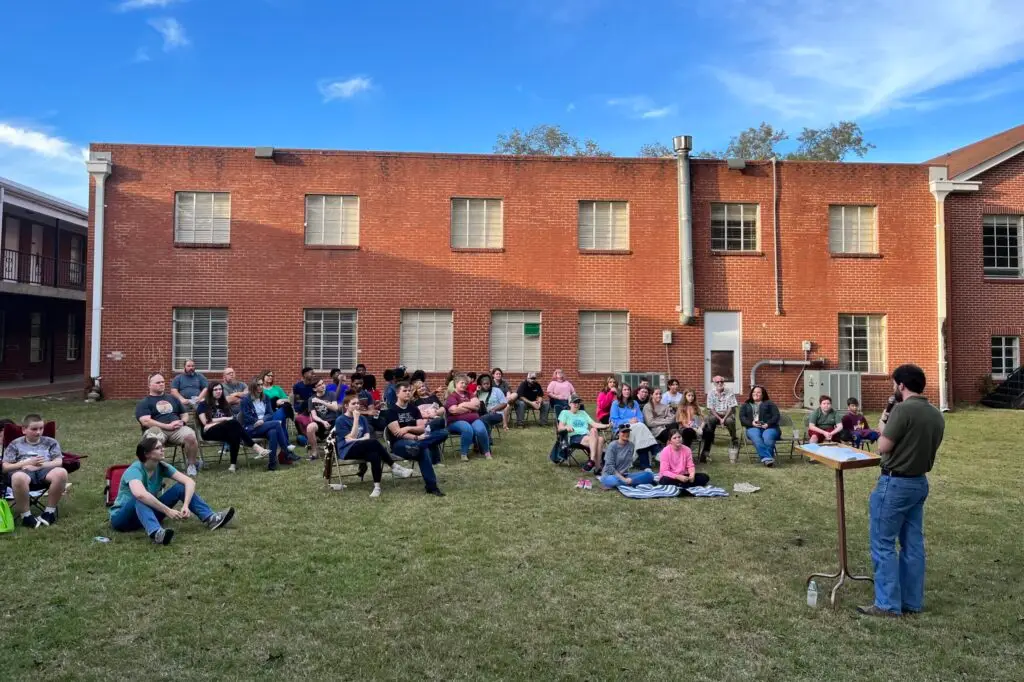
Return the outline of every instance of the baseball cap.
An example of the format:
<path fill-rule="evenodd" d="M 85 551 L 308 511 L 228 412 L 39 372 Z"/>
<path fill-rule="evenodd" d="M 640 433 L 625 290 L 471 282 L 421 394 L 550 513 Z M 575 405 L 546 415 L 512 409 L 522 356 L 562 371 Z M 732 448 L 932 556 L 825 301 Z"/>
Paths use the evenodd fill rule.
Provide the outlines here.
<path fill-rule="evenodd" d="M 620 433 L 624 432 L 629 433 L 631 430 L 630 424 L 628 422 L 622 424 L 618 427 L 617 432 Z"/>
<path fill-rule="evenodd" d="M 581 397 L 576 394 L 572 394 L 570 397 L 569 402 L 570 404 L 575 403 L 582 403 L 583 401 Z"/>
<path fill-rule="evenodd" d="M 534 372 L 530 372 L 526 375 L 528 380 L 532 380 L 536 379 L 538 373 Z"/>

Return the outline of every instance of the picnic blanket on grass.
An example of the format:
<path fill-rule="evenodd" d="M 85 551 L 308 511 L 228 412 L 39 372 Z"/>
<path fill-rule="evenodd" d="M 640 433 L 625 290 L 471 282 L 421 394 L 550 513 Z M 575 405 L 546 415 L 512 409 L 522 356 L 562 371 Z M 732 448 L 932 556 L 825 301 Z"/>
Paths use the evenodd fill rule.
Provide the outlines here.
<path fill-rule="evenodd" d="M 675 497 L 680 496 L 680 488 L 676 486 L 666 486 L 647 484 L 643 484 L 636 486 L 629 486 L 621 485 L 616 488 L 620 493 L 629 498 L 636 499 L 649 499 Z"/>

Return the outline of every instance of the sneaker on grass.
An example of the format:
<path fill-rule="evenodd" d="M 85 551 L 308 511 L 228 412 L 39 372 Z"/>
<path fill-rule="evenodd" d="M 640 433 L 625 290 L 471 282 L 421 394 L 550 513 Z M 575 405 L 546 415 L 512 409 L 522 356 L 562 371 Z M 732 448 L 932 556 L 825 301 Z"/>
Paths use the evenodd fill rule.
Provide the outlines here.
<path fill-rule="evenodd" d="M 57 521 L 57 517 L 58 513 L 55 509 L 54 511 L 44 511 L 40 516 L 40 521 L 47 525 L 54 525 Z"/>
<path fill-rule="evenodd" d="M 174 529 L 169 529 L 161 528 L 150 535 L 152 542 L 159 545 L 169 545 L 171 542 L 174 535 Z"/>
<path fill-rule="evenodd" d="M 395 463 L 391 465 L 392 473 L 396 476 L 400 478 L 408 478 L 412 476 L 414 472 L 410 469 L 405 467 L 399 464 Z"/>
<path fill-rule="evenodd" d="M 193 477 L 197 476 L 198 471 L 196 465 L 192 464 L 188 464 L 186 471 L 186 476 Z"/>
<path fill-rule="evenodd" d="M 48 523 L 30 513 L 22 516 L 22 520 L 21 523 L 23 527 L 35 529 L 49 524 Z"/>
<path fill-rule="evenodd" d="M 229 507 L 228 509 L 220 512 L 216 512 L 212 514 L 204 522 L 210 530 L 215 530 L 229 524 L 235 513 L 234 507 Z"/>

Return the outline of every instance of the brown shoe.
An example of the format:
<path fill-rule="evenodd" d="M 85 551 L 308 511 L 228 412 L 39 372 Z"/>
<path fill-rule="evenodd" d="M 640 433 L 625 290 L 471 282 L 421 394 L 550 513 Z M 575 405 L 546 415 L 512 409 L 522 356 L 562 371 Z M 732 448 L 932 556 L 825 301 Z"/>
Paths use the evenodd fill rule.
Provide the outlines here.
<path fill-rule="evenodd" d="M 899 618 L 902 614 L 879 608 L 873 604 L 868 606 L 861 606 L 857 607 L 857 612 L 862 615 L 876 617 L 895 618 Z"/>

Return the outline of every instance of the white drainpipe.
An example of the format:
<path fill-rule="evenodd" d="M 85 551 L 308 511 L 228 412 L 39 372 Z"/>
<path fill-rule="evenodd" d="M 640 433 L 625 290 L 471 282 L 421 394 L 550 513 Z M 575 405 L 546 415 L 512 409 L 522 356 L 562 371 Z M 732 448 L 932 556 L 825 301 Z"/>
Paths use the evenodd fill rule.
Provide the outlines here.
<path fill-rule="evenodd" d="M 86 163 L 88 172 L 95 180 L 94 213 L 93 259 L 90 365 L 90 378 L 100 377 L 100 352 L 103 291 L 104 241 L 105 215 L 105 182 L 112 169 L 111 152 L 90 152 L 90 158 Z"/>
<path fill-rule="evenodd" d="M 673 141 L 677 162 L 679 251 L 680 271 L 680 324 L 689 325 L 695 323 L 694 282 L 692 236 L 691 182 L 690 177 L 689 154 L 692 149 L 692 136 L 676 136 Z"/>

